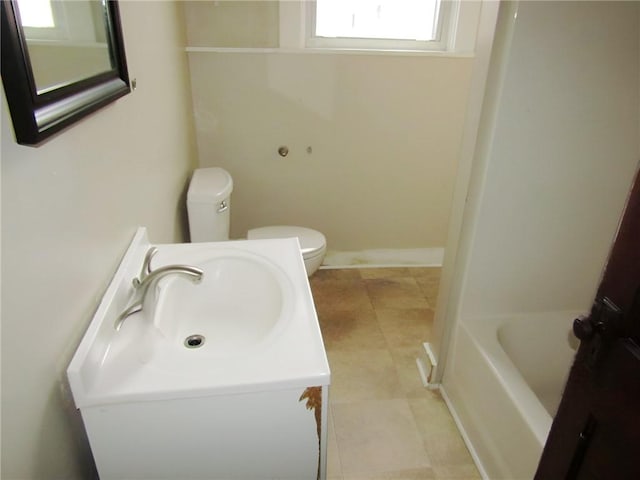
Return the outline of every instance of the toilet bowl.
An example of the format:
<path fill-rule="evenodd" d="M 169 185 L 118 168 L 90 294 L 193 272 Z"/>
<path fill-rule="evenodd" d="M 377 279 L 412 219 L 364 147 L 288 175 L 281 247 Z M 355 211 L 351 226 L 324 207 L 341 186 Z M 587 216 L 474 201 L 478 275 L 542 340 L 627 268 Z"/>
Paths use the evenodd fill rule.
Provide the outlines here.
<path fill-rule="evenodd" d="M 204 242 L 229 240 L 231 193 L 233 189 L 233 181 L 231 175 L 224 169 L 216 167 L 198 169 L 194 171 L 187 194 L 187 205 L 189 226 L 191 242 Z M 326 252 L 326 238 L 321 232 L 305 227 L 280 225 L 250 229 L 247 233 L 247 239 L 298 238 L 307 275 L 311 276 L 321 265 Z"/>
<path fill-rule="evenodd" d="M 323 234 L 315 230 L 309 228 L 296 226 L 268 226 L 264 227 L 251 229 L 247 232 L 247 239 L 261 239 L 284 238 L 290 238 L 297 237 L 301 247 L 301 251 L 308 277 L 314 273 L 322 263 L 326 252 L 326 240 Z"/>

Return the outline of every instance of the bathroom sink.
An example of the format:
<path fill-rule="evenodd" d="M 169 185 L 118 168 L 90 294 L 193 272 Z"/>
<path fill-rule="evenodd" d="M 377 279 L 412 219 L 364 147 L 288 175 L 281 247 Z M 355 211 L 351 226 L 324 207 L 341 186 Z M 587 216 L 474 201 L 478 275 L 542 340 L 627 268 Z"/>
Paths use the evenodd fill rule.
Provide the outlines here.
<path fill-rule="evenodd" d="M 289 319 L 292 308 L 292 292 L 291 281 L 281 269 L 264 257 L 238 249 L 220 248 L 214 251 L 196 256 L 183 256 L 179 262 L 197 266 L 204 271 L 202 281 L 195 284 L 179 276 L 166 277 L 158 285 L 155 293 L 157 300 L 151 321 L 160 334 L 157 338 L 169 344 L 164 348 L 176 349 L 184 356 L 195 356 L 195 350 L 212 356 L 223 357 L 246 355 L 247 349 L 255 348 L 282 329 Z"/>
<path fill-rule="evenodd" d="M 326 477 L 326 461 L 330 372 L 300 248 L 297 238 L 151 245 L 142 227 L 133 239 L 66 371 L 75 404 L 79 408 L 100 478 L 132 478 L 154 480 L 217 478 L 283 478 L 313 480 Z"/>
<path fill-rule="evenodd" d="M 265 388 L 305 388 L 311 385 L 327 385 L 331 376 L 304 265 L 297 239 L 249 240 L 204 243 L 151 245 L 142 227 L 134 238 L 108 288 L 67 370 L 70 385 L 77 408 L 134 401 L 148 401 L 255 392 Z M 152 247 L 158 248 L 149 265 L 152 271 L 168 265 L 188 265 L 204 271 L 201 281 L 196 284 L 184 275 L 172 274 L 158 279 L 147 293 L 143 309 L 119 320 L 136 295 L 131 280 L 139 277 L 146 253 Z"/>

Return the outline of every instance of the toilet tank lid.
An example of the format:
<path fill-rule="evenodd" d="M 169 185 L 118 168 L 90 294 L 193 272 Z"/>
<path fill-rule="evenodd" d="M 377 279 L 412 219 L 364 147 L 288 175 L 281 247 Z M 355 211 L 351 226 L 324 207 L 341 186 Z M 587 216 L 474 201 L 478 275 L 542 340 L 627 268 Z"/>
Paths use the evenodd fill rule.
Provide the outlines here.
<path fill-rule="evenodd" d="M 227 171 L 222 168 L 216 167 L 202 168 L 194 170 L 187 194 L 187 201 L 190 202 L 200 203 L 213 202 L 225 199 L 231 194 L 233 187 L 233 181 L 231 176 Z"/>
<path fill-rule="evenodd" d="M 296 226 L 268 226 L 259 228 L 252 229 L 247 232 L 247 239 L 251 240 L 256 239 L 265 239 L 288 238 L 297 237 L 301 246 L 301 250 L 303 254 L 322 249 L 326 247 L 326 237 L 320 232 L 309 228 Z"/>

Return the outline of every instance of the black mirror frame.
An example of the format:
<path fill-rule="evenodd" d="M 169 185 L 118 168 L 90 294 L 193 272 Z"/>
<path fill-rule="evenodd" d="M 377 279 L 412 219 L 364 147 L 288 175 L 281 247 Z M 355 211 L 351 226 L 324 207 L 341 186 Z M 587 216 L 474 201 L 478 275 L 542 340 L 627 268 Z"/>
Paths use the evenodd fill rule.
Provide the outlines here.
<path fill-rule="evenodd" d="M 117 0 L 105 0 L 105 23 L 108 28 L 108 41 L 113 69 L 67 85 L 38 94 L 31 65 L 25 37 L 19 18 L 19 14 L 15 0 L 0 0 L 1 30 L 1 73 L 8 106 L 11 114 L 16 140 L 19 144 L 35 146 L 95 111 L 131 92 L 127 68 Z"/>

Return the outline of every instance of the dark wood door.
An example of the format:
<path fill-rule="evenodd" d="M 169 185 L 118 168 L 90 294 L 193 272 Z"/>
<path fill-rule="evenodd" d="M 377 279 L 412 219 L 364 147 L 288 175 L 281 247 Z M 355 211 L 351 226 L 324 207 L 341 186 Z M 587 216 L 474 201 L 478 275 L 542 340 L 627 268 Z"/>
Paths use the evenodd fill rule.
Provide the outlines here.
<path fill-rule="evenodd" d="M 575 319 L 574 330 L 581 341 L 558 412 L 554 421 L 536 473 L 536 480 L 573 479 L 604 479 L 609 480 L 640 479 L 640 180 L 637 175 L 589 317 Z"/>

